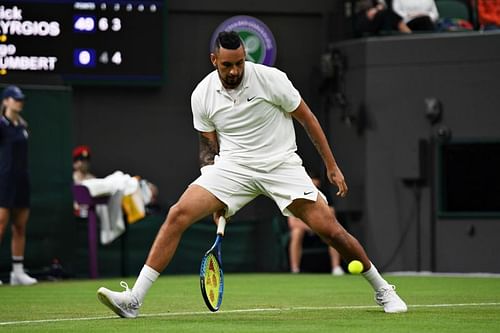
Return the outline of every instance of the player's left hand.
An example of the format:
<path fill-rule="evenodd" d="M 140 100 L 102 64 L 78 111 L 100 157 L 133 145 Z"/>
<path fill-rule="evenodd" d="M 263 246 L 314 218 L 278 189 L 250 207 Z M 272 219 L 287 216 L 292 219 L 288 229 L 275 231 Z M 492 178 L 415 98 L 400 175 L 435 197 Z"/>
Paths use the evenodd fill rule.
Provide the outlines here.
<path fill-rule="evenodd" d="M 343 174 L 338 166 L 336 165 L 333 169 L 328 171 L 327 174 L 328 178 L 330 182 L 338 187 L 338 191 L 336 194 L 337 196 L 344 197 L 346 196 L 348 192 L 348 188 L 344 178 Z"/>

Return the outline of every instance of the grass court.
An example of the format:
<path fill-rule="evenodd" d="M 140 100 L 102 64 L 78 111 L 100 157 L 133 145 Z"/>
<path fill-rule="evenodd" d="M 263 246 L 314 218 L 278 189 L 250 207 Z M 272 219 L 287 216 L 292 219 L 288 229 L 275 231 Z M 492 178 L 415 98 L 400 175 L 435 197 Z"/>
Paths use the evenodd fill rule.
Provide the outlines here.
<path fill-rule="evenodd" d="M 397 286 L 398 294 L 408 303 L 409 313 L 397 314 L 386 314 L 373 300 L 373 292 L 362 277 L 349 275 L 336 278 L 327 274 L 244 274 L 226 273 L 225 278 L 225 293 L 220 312 L 212 313 L 205 307 L 199 288 L 199 277 L 195 275 L 170 276 L 166 273 L 156 282 L 148 295 L 137 319 L 120 319 L 97 301 L 96 291 L 101 285 L 118 291 L 120 279 L 43 282 L 35 286 L 23 287 L 0 286 L 0 332 L 222 332 L 367 332 L 371 333 L 384 332 L 500 332 L 500 277 L 398 276 L 386 275 L 386 279 Z M 131 286 L 136 278 L 126 278 L 126 282 Z"/>

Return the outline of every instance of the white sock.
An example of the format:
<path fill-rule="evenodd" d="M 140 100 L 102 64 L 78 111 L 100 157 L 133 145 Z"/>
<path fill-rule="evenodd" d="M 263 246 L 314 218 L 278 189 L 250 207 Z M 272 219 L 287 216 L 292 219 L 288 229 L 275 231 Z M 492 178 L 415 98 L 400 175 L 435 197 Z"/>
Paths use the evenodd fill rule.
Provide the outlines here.
<path fill-rule="evenodd" d="M 161 274 L 152 268 L 146 265 L 144 265 L 132 289 L 132 293 L 137 297 L 138 301 L 142 304 L 146 294 L 158 277 Z"/>
<path fill-rule="evenodd" d="M 374 290 L 375 291 L 376 291 L 382 287 L 389 286 L 388 282 L 384 279 L 382 277 L 372 262 L 371 265 L 370 269 L 365 272 L 361 273 L 371 285 Z"/>
<path fill-rule="evenodd" d="M 12 262 L 13 272 L 16 274 L 20 274 L 24 273 L 24 268 L 23 264 L 24 258 L 23 256 L 12 256 Z"/>

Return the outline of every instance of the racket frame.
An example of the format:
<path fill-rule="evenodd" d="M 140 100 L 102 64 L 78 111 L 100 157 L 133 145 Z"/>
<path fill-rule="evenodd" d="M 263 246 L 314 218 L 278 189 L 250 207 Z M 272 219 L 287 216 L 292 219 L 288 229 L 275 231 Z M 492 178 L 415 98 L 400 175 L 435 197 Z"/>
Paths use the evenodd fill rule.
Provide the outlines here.
<path fill-rule="evenodd" d="M 222 215 L 219 219 L 217 230 L 217 236 L 215 241 L 211 248 L 206 252 L 202 259 L 200 267 L 200 286 L 202 295 L 205 302 L 210 311 L 215 312 L 219 310 L 222 302 L 223 293 L 224 289 L 224 278 L 222 266 L 222 260 L 221 249 L 222 241 L 224 234 L 226 222 L 225 218 Z M 219 293 L 217 302 L 216 306 L 213 306 L 209 299 L 205 286 L 206 271 L 205 266 L 210 254 L 213 254 L 215 259 L 217 262 L 219 269 L 220 280 L 219 285 Z"/>

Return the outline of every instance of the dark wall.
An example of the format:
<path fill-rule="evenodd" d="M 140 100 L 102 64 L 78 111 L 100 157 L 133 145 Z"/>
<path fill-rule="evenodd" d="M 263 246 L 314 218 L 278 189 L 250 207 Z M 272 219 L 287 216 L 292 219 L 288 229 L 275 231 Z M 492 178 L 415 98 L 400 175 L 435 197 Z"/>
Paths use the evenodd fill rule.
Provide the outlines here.
<path fill-rule="evenodd" d="M 375 263 L 387 270 L 413 270 L 417 268 L 417 209 L 415 196 L 411 187 L 404 185 L 403 179 L 419 178 L 419 140 L 433 138 L 437 141 L 436 131 L 438 126 L 432 128 L 425 115 L 425 98 L 436 97 L 442 102 L 444 112 L 442 122 L 452 130 L 454 140 L 496 140 L 500 139 L 499 86 L 497 74 L 500 70 L 500 34 L 459 33 L 364 39 L 336 44 L 347 56 L 348 64 L 346 80 L 348 98 L 352 113 L 359 116 L 358 112 L 364 105 L 366 113 L 365 131 L 359 136 L 354 128 L 349 128 L 335 116 L 332 121 L 334 140 L 340 143 L 337 154 L 351 183 L 362 185 L 360 189 L 362 200 L 356 199 L 354 205 L 361 205 L 364 212 L 362 221 L 364 242 Z M 499 249 L 496 235 L 500 232 L 500 219 L 442 218 L 431 212 L 430 186 L 422 187 L 421 218 L 421 269 L 444 271 L 500 271 L 500 264 L 493 265 Z M 472 225 L 478 231 L 473 235 L 467 233 Z"/>
<path fill-rule="evenodd" d="M 168 0 L 166 32 L 166 80 L 161 87 L 142 87 L 76 86 L 72 89 L 74 144 L 89 144 L 93 151 L 93 172 L 99 176 L 104 176 L 118 169 L 145 177 L 160 187 L 160 203 L 167 209 L 198 174 L 198 137 L 192 126 L 189 95 L 197 83 L 212 70 L 209 61 L 209 41 L 212 33 L 222 21 L 234 15 L 252 15 L 264 21 L 275 35 L 278 49 L 276 66 L 285 71 L 329 132 L 337 159 L 344 172 L 351 190 L 348 198 L 335 201 L 339 214 L 365 246 L 374 262 L 383 270 L 410 270 L 416 268 L 416 203 L 412 190 L 403 183 L 402 179 L 419 177 L 418 140 L 431 136 L 431 128 L 424 115 L 424 98 L 437 97 L 443 102 L 445 112 L 443 122 L 451 128 L 455 138 L 500 138 L 498 107 L 500 101 L 498 77 L 500 70 L 500 35 L 493 33 L 443 34 L 362 39 L 335 44 L 347 57 L 346 89 L 350 113 L 359 120 L 348 124 L 339 106 L 325 107 L 325 96 L 319 92 L 324 79 L 320 72 L 320 57 L 331 41 L 340 40 L 342 35 L 341 1 L 253 1 L 241 3 L 226 0 L 214 2 Z M 422 268 L 449 271 L 479 270 L 500 271 L 500 267 L 491 264 L 500 249 L 492 237 L 500 231 L 498 219 L 442 219 L 431 213 L 430 189 L 422 187 L 421 228 Z M 256 222 L 252 234 L 259 235 L 266 245 L 273 242 L 269 225 L 263 225 L 279 212 L 268 199 L 258 199 L 240 212 L 235 220 Z M 302 129 L 297 129 L 299 151 L 309 169 L 320 169 L 320 159 Z M 270 247 L 259 247 L 263 258 L 275 255 Z M 262 267 L 252 266 L 255 270 L 270 270 L 271 264 Z M 467 232 L 472 225 L 476 231 L 474 237 Z M 138 256 L 138 262 L 145 255 L 143 250 Z"/>

